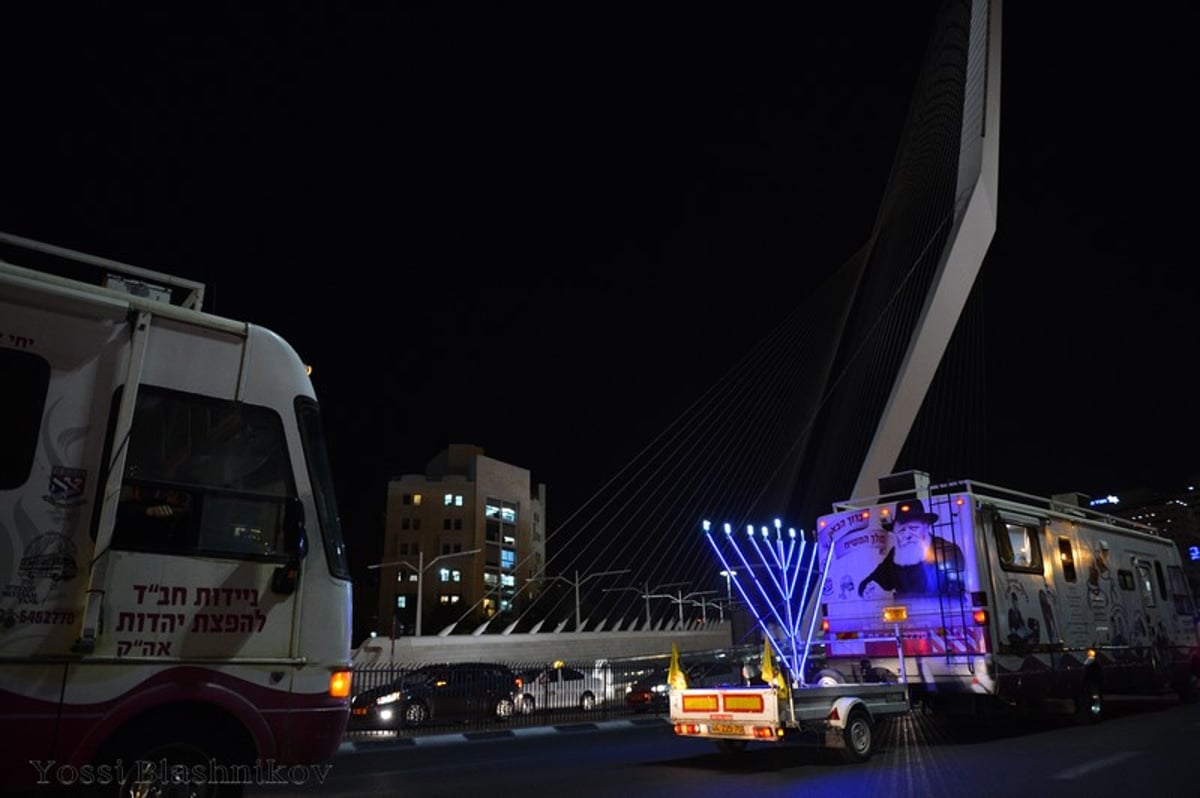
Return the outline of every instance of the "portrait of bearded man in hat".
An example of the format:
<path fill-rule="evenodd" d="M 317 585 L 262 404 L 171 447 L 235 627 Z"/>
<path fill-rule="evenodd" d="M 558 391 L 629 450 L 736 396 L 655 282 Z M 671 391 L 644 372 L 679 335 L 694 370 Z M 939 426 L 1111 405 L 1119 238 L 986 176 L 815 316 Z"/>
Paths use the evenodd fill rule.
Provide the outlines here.
<path fill-rule="evenodd" d="M 893 591 L 896 597 L 957 593 L 963 589 L 962 576 L 965 561 L 963 553 L 956 543 L 933 534 L 933 523 L 939 519 L 937 515 L 926 511 L 920 499 L 900 503 L 896 506 L 891 529 L 894 543 L 884 559 L 860 584 L 858 590 L 860 597 L 872 581 L 884 590 Z"/>

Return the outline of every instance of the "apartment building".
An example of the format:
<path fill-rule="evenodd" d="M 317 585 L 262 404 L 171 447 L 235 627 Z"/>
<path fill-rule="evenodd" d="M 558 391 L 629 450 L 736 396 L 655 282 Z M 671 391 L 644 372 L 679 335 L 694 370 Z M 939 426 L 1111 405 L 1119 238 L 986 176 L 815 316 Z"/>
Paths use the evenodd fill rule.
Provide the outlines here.
<path fill-rule="evenodd" d="M 546 486 L 539 483 L 534 491 L 529 470 L 485 456 L 483 448 L 467 444 L 452 444 L 429 461 L 423 474 L 406 474 L 388 481 L 383 548 L 380 557 L 378 632 L 383 635 L 434 634 L 451 624 L 477 625 L 490 618 L 499 623 L 516 618 L 531 598 L 532 580 L 544 567 Z"/>

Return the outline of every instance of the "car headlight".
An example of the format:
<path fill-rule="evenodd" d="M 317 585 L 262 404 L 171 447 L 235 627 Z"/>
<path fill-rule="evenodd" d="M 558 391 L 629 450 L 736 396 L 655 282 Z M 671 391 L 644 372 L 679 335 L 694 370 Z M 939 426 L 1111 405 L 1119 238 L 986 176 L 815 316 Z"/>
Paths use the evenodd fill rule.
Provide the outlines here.
<path fill-rule="evenodd" d="M 668 692 L 670 686 L 663 684 L 658 685 L 654 685 L 651 689 L 652 692 L 660 694 Z"/>
<path fill-rule="evenodd" d="M 381 720 L 387 722 L 392 720 L 394 713 L 391 708 L 390 708 L 380 710 L 379 715 Z"/>
<path fill-rule="evenodd" d="M 381 705 L 393 703 L 400 699 L 400 692 L 396 691 L 384 695 L 377 698 L 375 702 L 377 705 Z"/>

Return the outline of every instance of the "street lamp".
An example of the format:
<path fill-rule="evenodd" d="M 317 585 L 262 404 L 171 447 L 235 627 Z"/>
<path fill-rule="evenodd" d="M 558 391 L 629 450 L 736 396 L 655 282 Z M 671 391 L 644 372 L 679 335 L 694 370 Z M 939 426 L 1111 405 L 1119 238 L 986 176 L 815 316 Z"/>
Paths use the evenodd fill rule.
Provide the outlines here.
<path fill-rule="evenodd" d="M 732 604 L 731 585 L 731 579 L 737 576 L 737 570 L 720 570 L 719 575 L 725 578 L 727 589 L 727 602 Z"/>
<path fill-rule="evenodd" d="M 418 565 L 414 566 L 406 561 L 391 561 L 368 565 L 367 569 L 376 569 L 391 566 L 402 566 L 412 569 L 417 575 L 417 597 L 415 635 L 420 637 L 422 633 L 422 612 L 423 578 L 424 572 L 440 561 L 446 559 L 465 556 L 480 552 L 482 549 L 477 548 L 468 551 L 448 553 L 440 555 L 431 560 L 428 564 L 424 563 L 424 551 L 418 551 Z"/>
<path fill-rule="evenodd" d="M 631 569 L 622 569 L 624 570 L 599 572 L 587 575 L 581 579 L 578 570 L 575 571 L 575 578 L 574 582 L 567 578 L 562 576 L 557 576 L 536 578 L 529 581 L 556 581 L 560 580 L 574 585 L 575 605 L 575 630 L 580 631 L 581 623 L 580 585 L 592 578 L 609 575 L 616 575 L 628 573 Z"/>

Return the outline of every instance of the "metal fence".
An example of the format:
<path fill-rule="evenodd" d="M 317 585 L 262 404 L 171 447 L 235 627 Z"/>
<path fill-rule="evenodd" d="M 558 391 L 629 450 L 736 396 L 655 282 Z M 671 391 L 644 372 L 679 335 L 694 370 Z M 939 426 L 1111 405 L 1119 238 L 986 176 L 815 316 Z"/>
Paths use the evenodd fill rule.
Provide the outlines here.
<path fill-rule="evenodd" d="M 451 732 L 492 731 L 525 726 L 564 725 L 666 713 L 665 693 L 661 701 L 630 703 L 626 695 L 635 687 L 664 686 L 669 656 L 655 656 L 621 660 L 537 662 L 523 661 L 461 663 L 388 663 L 356 666 L 353 676 L 352 711 L 347 737 L 410 737 Z M 742 664 L 757 659 L 757 650 L 745 649 L 688 656 L 680 663 L 684 666 L 721 659 L 739 664 L 729 672 L 736 679 Z"/>
<path fill-rule="evenodd" d="M 356 667 L 353 676 L 351 723 L 346 734 L 350 737 L 396 736 L 403 737 L 462 731 L 483 731 L 525 726 L 594 722 L 632 716 L 637 712 L 626 703 L 626 693 L 639 679 L 654 678 L 668 667 L 669 658 L 657 657 L 632 661 L 459 663 L 383 664 Z M 639 706 L 643 713 L 655 710 Z"/>

